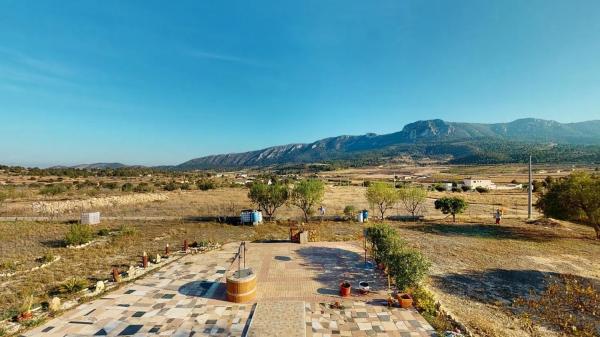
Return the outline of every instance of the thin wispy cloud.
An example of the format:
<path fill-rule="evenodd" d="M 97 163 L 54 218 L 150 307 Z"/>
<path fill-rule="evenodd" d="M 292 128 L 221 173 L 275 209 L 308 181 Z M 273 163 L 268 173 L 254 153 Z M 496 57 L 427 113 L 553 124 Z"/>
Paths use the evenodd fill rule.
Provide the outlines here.
<path fill-rule="evenodd" d="M 19 51 L 0 47 L 0 79 L 21 84 L 34 84 L 38 85 L 42 84 L 51 85 L 73 85 L 70 79 L 75 73 L 72 68 L 55 61 L 37 58 Z"/>
<path fill-rule="evenodd" d="M 240 57 L 224 54 L 201 51 L 196 50 L 189 53 L 192 57 L 219 61 L 223 62 L 236 63 L 250 66 L 259 67 L 265 67 L 265 65 L 255 60 L 247 58 Z"/>

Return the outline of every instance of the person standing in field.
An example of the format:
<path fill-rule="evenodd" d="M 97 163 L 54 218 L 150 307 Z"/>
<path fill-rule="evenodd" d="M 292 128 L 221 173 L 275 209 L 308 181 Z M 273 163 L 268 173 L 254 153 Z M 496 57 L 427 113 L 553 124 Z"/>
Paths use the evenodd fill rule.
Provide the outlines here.
<path fill-rule="evenodd" d="M 500 224 L 503 213 L 502 209 L 498 208 L 496 211 L 495 216 L 495 220 L 496 220 L 495 222 L 496 224 Z"/>

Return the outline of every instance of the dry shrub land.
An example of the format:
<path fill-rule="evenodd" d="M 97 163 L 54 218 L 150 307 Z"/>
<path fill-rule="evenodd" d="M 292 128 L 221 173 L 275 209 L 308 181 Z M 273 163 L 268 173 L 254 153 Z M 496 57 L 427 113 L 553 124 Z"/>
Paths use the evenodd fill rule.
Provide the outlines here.
<path fill-rule="evenodd" d="M 44 190 L 46 184 L 56 185 L 58 177 L 2 176 L 0 181 L 10 183 L 0 188 L 5 197 L 0 203 L 0 216 L 41 215 L 32 208 L 33 203 L 47 201 L 53 205 L 72 204 L 74 200 L 103 200 L 92 206 L 112 218 L 92 227 L 93 244 L 79 249 L 67 248 L 65 240 L 71 224 L 59 221 L 34 221 L 0 222 L 0 275 L 0 302 L 0 317 L 13 317 L 27 294 L 34 294 L 36 304 L 46 301 L 66 282 L 77 278 L 92 281 L 109 278 L 112 267 L 127 269 L 129 265 L 139 264 L 144 250 L 151 256 L 163 251 L 168 242 L 173 249 L 181 248 L 183 240 L 227 242 L 243 240 L 280 240 L 288 238 L 289 228 L 286 222 L 265 223 L 256 227 L 195 221 L 198 216 L 238 215 L 240 210 L 253 206 L 247 196 L 248 189 L 228 178 L 215 178 L 209 183 L 205 177 L 184 177 L 160 176 L 155 174 L 151 177 L 99 177 L 73 178 L 63 178 L 58 182 L 72 185 L 65 191 Z M 573 330 L 572 326 L 584 323 L 567 321 L 557 313 L 541 313 L 538 309 L 547 303 L 555 303 L 544 298 L 559 298 L 564 289 L 557 286 L 547 287 L 565 276 L 591 288 L 575 289 L 582 294 L 600 288 L 600 242 L 593 240 L 594 232 L 592 228 L 563 221 L 538 221 L 530 224 L 525 221 L 527 197 L 523 190 L 459 193 L 429 191 L 422 214 L 426 217 L 423 222 L 402 222 L 388 221 L 411 246 L 421 251 L 433 263 L 428 284 L 443 306 L 478 336 L 501 336 L 558 335 L 561 330 L 571 335 L 588 336 L 583 328 Z M 344 207 L 351 205 L 357 209 L 370 208 L 365 198 L 364 181 L 389 180 L 399 174 L 427 175 L 429 182 L 469 176 L 481 172 L 499 182 L 526 181 L 522 166 L 484 167 L 479 171 L 472 167 L 421 167 L 355 169 L 320 173 L 320 177 L 328 182 L 322 204 L 327 208 L 326 214 L 342 216 Z M 365 225 L 352 221 L 315 221 L 311 225 L 320 241 L 359 240 Z M 432 207 L 434 200 L 445 196 L 460 196 L 469 203 L 468 211 L 458 215 L 456 223 Z M 300 209 L 285 205 L 275 214 L 281 219 L 301 219 Z M 492 212 L 499 207 L 506 209 L 502 225 L 493 225 Z M 137 195 L 147 196 L 131 202 L 103 204 L 105 198 L 121 197 L 137 199 Z M 541 181 L 550 171 L 562 176 L 565 168 L 547 167 L 535 177 Z M 391 209 L 386 215 L 405 215 L 406 211 L 399 206 Z M 86 207 L 75 207 L 64 212 L 74 217 Z M 129 182 L 133 187 L 145 184 L 136 191 L 120 188 Z M 61 258 L 42 269 L 28 271 L 56 258 Z M 573 312 L 573 317 L 598 318 L 582 312 Z M 166 196 L 155 200 L 147 197 L 154 194 Z M 141 217 L 160 217 L 151 222 Z M 140 217 L 126 221 L 123 217 Z"/>

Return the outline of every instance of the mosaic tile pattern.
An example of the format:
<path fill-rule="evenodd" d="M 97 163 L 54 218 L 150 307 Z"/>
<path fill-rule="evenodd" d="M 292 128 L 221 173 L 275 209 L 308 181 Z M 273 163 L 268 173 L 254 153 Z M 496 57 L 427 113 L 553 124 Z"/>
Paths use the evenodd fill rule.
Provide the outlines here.
<path fill-rule="evenodd" d="M 371 304 L 357 301 L 342 302 L 343 309 L 332 309 L 328 303 L 305 303 L 306 314 L 305 319 L 307 337 L 342 336 L 364 337 L 369 336 L 417 337 L 434 336 L 436 331 L 413 309 L 390 308 L 386 307 L 383 302 Z"/>
<path fill-rule="evenodd" d="M 253 243 L 248 245 L 247 266 L 253 267 L 257 274 L 258 290 L 256 308 L 254 303 L 240 305 L 226 302 L 224 277 L 229 270 L 239 244 L 226 244 L 221 250 L 195 255 L 188 255 L 179 260 L 98 299 L 79 306 L 63 315 L 27 332 L 23 336 L 69 337 L 90 336 L 165 336 L 186 337 L 195 336 L 242 337 L 246 331 L 256 337 L 282 336 L 286 337 L 305 336 L 323 337 L 328 336 L 431 336 L 432 329 L 415 310 L 390 309 L 374 301 L 385 297 L 387 280 L 379 271 L 363 269 L 361 246 L 350 243 L 311 243 L 304 245 L 285 243 Z M 350 281 L 354 286 L 360 281 L 369 281 L 375 291 L 367 296 L 353 292 L 352 297 L 341 299 L 338 294 L 341 279 Z M 330 309 L 326 303 L 343 300 L 346 310 Z"/>
<path fill-rule="evenodd" d="M 101 298 L 82 305 L 42 326 L 27 332 L 24 336 L 46 336 L 50 337 L 77 336 L 186 336 L 241 336 L 253 305 L 236 305 L 224 301 L 224 276 L 231 263 L 236 251 L 236 245 L 227 245 L 223 250 L 196 255 L 189 255 L 174 263 L 163 268 Z"/>

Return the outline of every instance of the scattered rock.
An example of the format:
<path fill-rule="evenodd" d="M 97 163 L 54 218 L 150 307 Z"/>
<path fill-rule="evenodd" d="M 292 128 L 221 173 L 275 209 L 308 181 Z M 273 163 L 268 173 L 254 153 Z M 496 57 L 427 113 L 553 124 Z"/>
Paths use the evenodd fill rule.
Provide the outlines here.
<path fill-rule="evenodd" d="M 154 263 L 159 264 L 161 262 L 161 258 L 160 254 L 157 254 L 155 259 L 154 262 Z"/>
<path fill-rule="evenodd" d="M 103 281 L 98 281 L 95 286 L 95 293 L 99 293 L 104 291 L 105 289 L 105 285 Z"/>
<path fill-rule="evenodd" d="M 54 297 L 50 300 L 49 305 L 49 307 L 48 308 L 50 312 L 56 312 L 60 310 L 61 308 L 61 301 L 59 297 Z"/>

